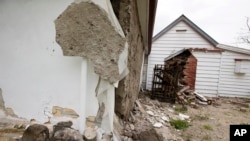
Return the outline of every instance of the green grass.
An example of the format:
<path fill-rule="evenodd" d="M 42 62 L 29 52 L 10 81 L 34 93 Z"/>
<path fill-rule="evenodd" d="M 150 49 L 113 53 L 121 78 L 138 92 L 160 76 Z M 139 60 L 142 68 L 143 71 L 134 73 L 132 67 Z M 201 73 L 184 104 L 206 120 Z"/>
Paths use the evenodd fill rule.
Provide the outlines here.
<path fill-rule="evenodd" d="M 209 125 L 203 125 L 203 127 L 204 129 L 212 131 L 214 129 Z"/>
<path fill-rule="evenodd" d="M 181 129 L 179 130 L 186 129 L 189 125 L 189 123 L 187 121 L 183 120 L 170 120 L 170 125 L 176 128 L 177 129 Z"/>

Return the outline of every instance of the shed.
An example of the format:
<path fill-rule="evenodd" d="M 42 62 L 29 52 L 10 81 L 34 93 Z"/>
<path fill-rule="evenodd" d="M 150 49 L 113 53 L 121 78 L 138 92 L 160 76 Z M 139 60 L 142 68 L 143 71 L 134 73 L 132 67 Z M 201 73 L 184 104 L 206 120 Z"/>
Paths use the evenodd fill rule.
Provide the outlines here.
<path fill-rule="evenodd" d="M 152 89 L 153 75 L 153 70 L 156 64 L 164 64 L 165 57 L 170 58 L 179 52 L 184 49 L 190 50 L 193 56 L 197 59 L 197 63 L 195 83 L 195 90 L 204 95 L 214 97 L 219 96 L 242 97 L 250 97 L 250 90 L 249 86 L 250 80 L 250 50 L 238 48 L 236 47 L 220 44 L 206 33 L 194 23 L 190 20 L 184 15 L 182 15 L 155 36 L 153 37 L 153 41 L 151 50 L 151 54 L 145 57 L 144 70 L 146 73 L 144 80 L 144 88 L 150 90 Z"/>

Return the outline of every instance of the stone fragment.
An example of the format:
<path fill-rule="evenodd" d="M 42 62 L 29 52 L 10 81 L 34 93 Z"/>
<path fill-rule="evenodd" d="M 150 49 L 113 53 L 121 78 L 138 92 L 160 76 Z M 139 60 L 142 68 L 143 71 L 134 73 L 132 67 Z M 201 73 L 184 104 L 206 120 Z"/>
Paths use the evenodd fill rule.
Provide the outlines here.
<path fill-rule="evenodd" d="M 163 124 L 159 122 L 156 122 L 153 126 L 157 128 L 159 128 L 163 126 Z"/>
<path fill-rule="evenodd" d="M 131 130 L 135 130 L 135 126 L 133 124 L 129 124 Z"/>
<path fill-rule="evenodd" d="M 174 110 L 169 108 L 168 111 L 172 113 L 174 112 Z"/>
<path fill-rule="evenodd" d="M 39 124 L 32 124 L 34 125 L 30 125 L 24 132 L 21 140 L 24 141 L 49 141 L 49 131 L 47 127 L 43 125 Z"/>
<path fill-rule="evenodd" d="M 55 135 L 51 138 L 56 141 L 58 140 L 63 141 L 84 141 L 82 136 L 79 131 L 76 130 L 71 128 L 64 128 L 64 129 L 56 131 L 54 134 Z"/>
<path fill-rule="evenodd" d="M 147 112 L 146 110 L 147 114 L 148 114 L 152 116 L 154 116 L 154 113 L 153 112 L 148 110 Z"/>
<path fill-rule="evenodd" d="M 95 129 L 96 128 L 88 127 L 87 127 L 84 132 L 85 133 L 83 133 L 86 140 L 89 141 L 95 141 L 97 137 L 97 133 Z"/>
<path fill-rule="evenodd" d="M 165 116 L 162 116 L 161 119 L 167 122 L 169 122 L 169 118 Z"/>
<path fill-rule="evenodd" d="M 180 120 L 185 120 L 190 118 L 188 117 L 190 116 L 179 113 L 179 116 Z"/>
<path fill-rule="evenodd" d="M 86 119 L 85 123 L 87 127 L 92 127 L 93 129 L 96 125 L 97 126 L 95 118 L 95 116 L 88 116 Z"/>

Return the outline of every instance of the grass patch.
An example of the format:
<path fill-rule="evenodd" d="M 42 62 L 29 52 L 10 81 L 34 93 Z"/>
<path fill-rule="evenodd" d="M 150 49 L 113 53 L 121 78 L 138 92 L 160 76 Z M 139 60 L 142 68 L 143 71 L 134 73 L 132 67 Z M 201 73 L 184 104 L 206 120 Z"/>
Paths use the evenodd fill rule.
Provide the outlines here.
<path fill-rule="evenodd" d="M 183 113 L 187 112 L 187 107 L 182 107 L 184 106 L 176 105 L 178 106 L 174 107 L 174 110 L 177 112 Z"/>
<path fill-rule="evenodd" d="M 209 125 L 203 125 L 203 127 L 204 129 L 212 131 L 214 129 Z"/>
<path fill-rule="evenodd" d="M 181 129 L 179 130 L 187 128 L 189 125 L 189 123 L 187 121 L 183 120 L 170 120 L 170 125 L 176 128 L 177 129 Z"/>

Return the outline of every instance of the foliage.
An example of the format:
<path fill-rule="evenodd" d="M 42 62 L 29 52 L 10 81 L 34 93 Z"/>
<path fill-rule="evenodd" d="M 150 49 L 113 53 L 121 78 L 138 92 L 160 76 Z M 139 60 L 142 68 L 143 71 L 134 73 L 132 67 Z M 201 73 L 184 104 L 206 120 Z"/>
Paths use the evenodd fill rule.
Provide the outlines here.
<path fill-rule="evenodd" d="M 176 128 L 177 129 L 181 129 L 179 130 L 187 128 L 189 125 L 189 123 L 187 121 L 183 120 L 172 120 L 174 119 L 170 120 L 171 127 L 172 126 Z"/>
<path fill-rule="evenodd" d="M 214 129 L 209 125 L 203 125 L 203 127 L 204 129 L 212 131 Z"/>

